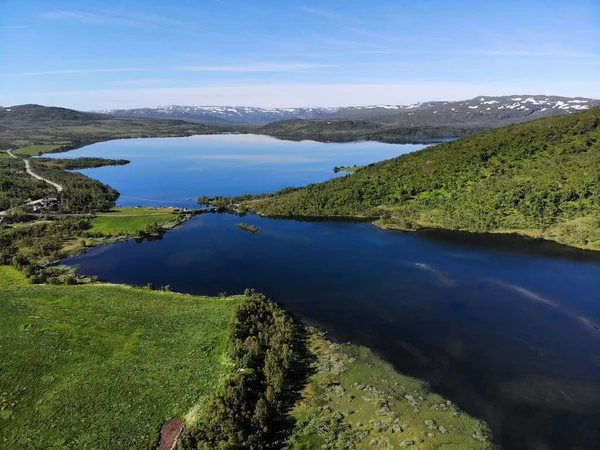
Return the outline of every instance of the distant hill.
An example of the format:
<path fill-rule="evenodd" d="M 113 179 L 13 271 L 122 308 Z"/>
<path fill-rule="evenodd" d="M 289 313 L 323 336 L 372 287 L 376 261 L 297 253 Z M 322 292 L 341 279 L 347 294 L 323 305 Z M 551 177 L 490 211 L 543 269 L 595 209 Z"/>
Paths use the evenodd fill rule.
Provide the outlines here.
<path fill-rule="evenodd" d="M 62 108 L 37 105 L 19 105 L 8 107 L 0 107 L 0 149 L 36 144 L 63 144 L 67 147 L 81 145 L 88 143 L 111 139 L 138 137 L 153 137 L 184 136 L 196 134 L 203 134 L 219 132 L 223 128 L 196 123 L 190 123 L 179 120 L 162 120 L 147 118 L 135 118 L 113 117 L 102 114 L 83 112 Z"/>
<path fill-rule="evenodd" d="M 428 102 L 405 106 L 387 107 L 382 111 L 381 107 L 366 107 L 359 109 L 341 108 L 327 118 L 308 120 L 299 119 L 275 122 L 259 128 L 257 132 L 287 139 L 308 139 L 338 141 L 364 139 L 394 142 L 418 138 L 460 137 L 487 129 L 551 116 L 568 114 L 600 106 L 600 100 L 549 96 L 517 96 L 489 97 L 481 96 L 470 100 L 454 102 Z"/>
<path fill-rule="evenodd" d="M 328 116 L 337 110 L 337 108 L 321 108 L 317 107 L 307 108 L 270 108 L 227 106 L 191 106 L 172 105 L 168 106 L 132 109 L 107 109 L 93 112 L 123 117 L 148 117 L 166 119 L 179 119 L 210 124 L 263 124 L 275 121 L 300 118 L 304 119 L 324 117 Z"/>
<path fill-rule="evenodd" d="M 600 100 L 537 95 L 516 95 L 500 97 L 481 96 L 470 100 L 450 102 L 433 101 L 404 105 L 380 105 L 345 107 L 266 108 L 239 106 L 187 106 L 177 105 L 132 109 L 108 109 L 94 112 L 122 117 L 176 119 L 218 125 L 261 125 L 281 123 L 267 126 L 259 132 L 293 139 L 310 138 L 336 140 L 363 139 L 393 140 L 400 136 L 408 137 L 423 136 L 428 137 L 449 136 L 447 132 L 452 132 L 452 136 L 460 136 L 484 129 L 555 115 L 571 113 L 600 105 Z M 330 121 L 343 119 L 368 121 L 373 123 L 361 122 L 365 128 L 359 128 L 357 122 L 340 123 Z M 395 132 L 371 136 L 372 131 L 396 128 Z M 296 120 L 297 124 L 290 122 Z"/>
<path fill-rule="evenodd" d="M 477 232 L 511 232 L 554 240 L 573 246 L 600 250 L 600 107 L 586 111 L 493 129 L 361 168 L 350 175 L 302 188 L 288 188 L 274 194 L 242 197 L 224 200 L 242 204 L 258 213 L 271 216 L 339 216 L 372 218 L 382 227 L 409 229 L 428 227 L 456 229 Z"/>

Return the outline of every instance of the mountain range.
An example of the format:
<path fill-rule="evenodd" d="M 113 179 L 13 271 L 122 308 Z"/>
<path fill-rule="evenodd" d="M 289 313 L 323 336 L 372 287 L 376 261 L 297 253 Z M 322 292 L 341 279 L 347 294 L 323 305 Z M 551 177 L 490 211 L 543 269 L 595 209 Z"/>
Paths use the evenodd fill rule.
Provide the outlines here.
<path fill-rule="evenodd" d="M 283 120 L 344 119 L 368 119 L 387 124 L 407 126 L 440 125 L 460 125 L 479 126 L 487 128 L 512 123 L 584 110 L 600 105 L 600 100 L 587 98 L 578 98 L 536 95 L 515 95 L 499 97 L 481 96 L 469 100 L 448 102 L 444 101 L 433 101 L 404 105 L 381 105 L 346 107 L 265 108 L 242 106 L 190 106 L 174 105 L 132 109 L 106 109 L 93 112 L 115 116 L 181 119 L 211 124 L 231 125 L 236 124 L 265 124 Z"/>

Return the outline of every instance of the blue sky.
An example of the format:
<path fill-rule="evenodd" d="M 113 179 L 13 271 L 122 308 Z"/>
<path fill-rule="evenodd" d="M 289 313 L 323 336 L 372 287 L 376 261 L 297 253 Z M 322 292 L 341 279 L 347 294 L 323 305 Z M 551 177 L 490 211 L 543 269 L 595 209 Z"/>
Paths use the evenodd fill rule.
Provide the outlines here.
<path fill-rule="evenodd" d="M 171 104 L 264 106 L 268 107 L 384 104 L 404 104 L 429 100 L 455 100 L 484 95 L 541 94 L 600 97 L 600 0 L 476 0 L 347 0 L 341 1 L 253 0 L 145 0 L 95 1 L 69 0 L 0 0 L 0 105 L 36 103 L 86 109 L 137 107 Z"/>

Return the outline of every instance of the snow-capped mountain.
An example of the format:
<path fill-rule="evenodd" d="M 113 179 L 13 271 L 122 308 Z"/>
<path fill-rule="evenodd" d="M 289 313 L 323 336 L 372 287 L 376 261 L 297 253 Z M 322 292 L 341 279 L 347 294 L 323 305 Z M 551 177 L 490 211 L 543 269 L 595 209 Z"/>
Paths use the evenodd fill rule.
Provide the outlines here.
<path fill-rule="evenodd" d="M 499 96 L 480 96 L 469 100 L 416 105 L 397 112 L 375 118 L 380 122 L 402 126 L 415 126 L 464 125 L 482 127 L 493 127 L 557 115 L 571 113 L 595 107 L 600 106 L 600 100 L 587 98 L 575 98 L 551 96 L 529 95 Z"/>
<path fill-rule="evenodd" d="M 168 118 L 219 124 L 267 123 L 280 120 L 301 118 L 305 119 L 325 117 L 336 111 L 337 108 L 308 107 L 304 108 L 268 108 L 233 106 L 192 106 L 171 105 L 167 106 L 133 109 L 100 110 L 95 112 L 119 116 L 138 117 Z"/>
<path fill-rule="evenodd" d="M 509 123 L 583 110 L 600 105 L 600 100 L 585 98 L 576 98 L 536 95 L 516 95 L 499 97 L 481 96 L 469 100 L 449 102 L 439 101 L 422 102 L 408 105 L 378 105 L 347 107 L 265 108 L 238 106 L 185 106 L 177 105 L 132 109 L 107 109 L 94 112 L 119 116 L 181 119 L 213 124 L 264 124 L 281 120 L 300 119 L 322 119 L 326 118 L 349 119 L 365 118 L 374 119 L 387 123 L 394 123 L 410 125 L 429 125 L 471 123 L 494 126 L 499 123 Z"/>

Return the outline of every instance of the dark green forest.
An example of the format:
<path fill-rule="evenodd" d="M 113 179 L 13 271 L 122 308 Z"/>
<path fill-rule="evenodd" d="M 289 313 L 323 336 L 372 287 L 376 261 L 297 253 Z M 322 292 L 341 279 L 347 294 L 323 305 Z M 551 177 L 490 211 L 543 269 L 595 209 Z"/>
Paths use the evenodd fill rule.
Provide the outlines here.
<path fill-rule="evenodd" d="M 600 249 L 600 108 L 494 129 L 430 147 L 423 150 L 364 167 L 350 175 L 301 188 L 287 188 L 273 194 L 220 199 L 220 203 L 231 205 L 240 203 L 254 212 L 270 216 L 327 216 L 372 217 L 379 226 L 402 229 L 416 229 L 424 227 L 437 227 L 478 232 L 513 232 L 536 237 L 541 237 L 584 248 Z"/>
<path fill-rule="evenodd" d="M 183 440 L 183 448 L 188 449 L 216 450 L 235 449 L 260 449 L 277 448 L 274 443 L 283 441 L 291 429 L 288 416 L 289 410 L 293 405 L 297 392 L 307 373 L 304 367 L 306 351 L 302 326 L 293 321 L 283 310 L 263 295 L 247 289 L 245 293 L 248 298 L 237 310 L 230 325 L 230 348 L 229 355 L 237 369 L 226 379 L 220 393 L 206 406 L 198 426 L 187 433 Z"/>

